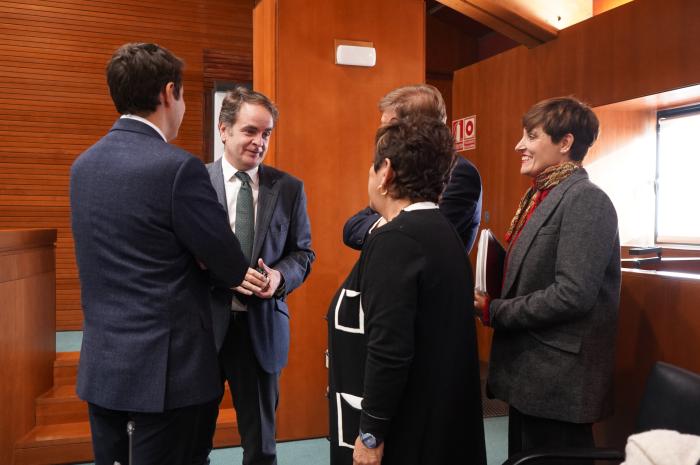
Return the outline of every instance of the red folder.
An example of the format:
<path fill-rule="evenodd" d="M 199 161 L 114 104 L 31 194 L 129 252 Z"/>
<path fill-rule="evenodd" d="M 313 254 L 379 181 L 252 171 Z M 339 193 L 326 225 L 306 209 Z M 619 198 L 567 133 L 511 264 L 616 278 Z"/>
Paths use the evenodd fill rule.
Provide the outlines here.
<path fill-rule="evenodd" d="M 478 292 L 485 292 L 492 298 L 499 298 L 501 294 L 506 251 L 489 229 L 483 229 L 479 238 L 476 265 L 475 290 Z"/>

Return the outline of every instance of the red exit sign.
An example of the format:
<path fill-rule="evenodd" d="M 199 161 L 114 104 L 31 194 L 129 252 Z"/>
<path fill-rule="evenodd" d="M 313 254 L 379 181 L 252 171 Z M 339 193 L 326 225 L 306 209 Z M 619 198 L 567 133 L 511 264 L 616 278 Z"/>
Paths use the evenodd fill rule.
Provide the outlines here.
<path fill-rule="evenodd" d="M 452 123 L 452 131 L 455 142 L 455 148 L 457 151 L 474 150 L 476 147 L 476 114 L 462 119 L 454 120 Z"/>

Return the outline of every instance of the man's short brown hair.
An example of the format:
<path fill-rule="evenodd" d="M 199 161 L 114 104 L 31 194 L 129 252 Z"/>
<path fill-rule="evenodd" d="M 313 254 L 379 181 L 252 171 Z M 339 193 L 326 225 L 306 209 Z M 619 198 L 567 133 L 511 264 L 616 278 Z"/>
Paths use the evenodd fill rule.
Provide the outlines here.
<path fill-rule="evenodd" d="M 384 159 L 389 159 L 395 175 L 388 189 L 393 198 L 409 199 L 413 202 L 426 201 L 438 202 L 448 180 L 455 161 L 454 141 L 450 130 L 438 119 L 421 115 L 415 115 L 397 119 L 378 129 L 376 136 L 376 147 L 373 168 L 376 172 L 380 167 Z"/>
<path fill-rule="evenodd" d="M 155 111 L 160 102 L 160 95 L 170 81 L 174 83 L 174 95 L 177 100 L 181 95 L 183 62 L 168 50 L 156 44 L 150 43 L 127 43 L 116 50 L 109 62 L 106 69 L 106 73 L 110 94 L 117 110 L 121 114 L 132 114 L 146 116 Z"/>
<path fill-rule="evenodd" d="M 395 111 L 398 118 L 404 118 L 411 115 L 420 115 L 437 119 L 445 124 L 446 120 L 446 109 L 444 100 L 438 89 L 431 85 L 425 84 L 404 86 L 393 90 L 385 95 L 379 102 L 379 111 L 384 112 L 391 110 Z"/>
<path fill-rule="evenodd" d="M 566 134 L 572 134 L 574 138 L 570 151 L 570 160 L 575 161 L 581 161 L 597 138 L 599 131 L 599 122 L 597 117 L 588 105 L 572 97 L 557 97 L 541 101 L 531 107 L 522 118 L 522 125 L 528 132 L 540 125 L 550 137 L 554 143 L 559 143 Z"/>
<path fill-rule="evenodd" d="M 219 116 L 219 124 L 224 124 L 227 126 L 233 126 L 236 121 L 242 105 L 245 103 L 262 106 L 269 111 L 273 118 L 273 122 L 277 121 L 279 114 L 276 106 L 268 97 L 261 93 L 254 91 L 242 86 L 239 86 L 234 89 L 227 92 L 223 100 L 221 110 Z"/>

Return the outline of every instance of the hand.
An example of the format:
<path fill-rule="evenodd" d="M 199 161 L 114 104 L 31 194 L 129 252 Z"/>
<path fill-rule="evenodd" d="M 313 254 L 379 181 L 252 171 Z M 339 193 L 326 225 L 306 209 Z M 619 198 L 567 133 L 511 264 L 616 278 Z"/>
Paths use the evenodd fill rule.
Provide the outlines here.
<path fill-rule="evenodd" d="M 474 294 L 474 306 L 475 314 L 483 323 L 483 316 L 486 311 L 488 311 L 488 306 L 490 298 L 487 293 L 483 292 L 475 291 Z"/>
<path fill-rule="evenodd" d="M 267 266 L 264 262 L 262 258 L 259 258 L 258 263 L 259 268 L 263 269 L 267 276 L 267 285 L 262 288 L 258 291 L 253 292 L 257 297 L 265 299 L 270 298 L 274 295 L 278 288 L 281 282 L 282 278 L 280 272 L 274 269 Z"/>
<path fill-rule="evenodd" d="M 252 295 L 262 291 L 262 289 L 270 287 L 270 278 L 262 273 L 252 268 L 248 268 L 247 272 L 242 283 L 233 289 L 233 290 L 245 295 Z"/>
<path fill-rule="evenodd" d="M 371 449 L 367 448 L 362 442 L 359 436 L 358 436 L 355 442 L 353 456 L 353 465 L 379 465 L 382 459 L 384 447 L 384 443 L 381 443 L 377 448 Z"/>

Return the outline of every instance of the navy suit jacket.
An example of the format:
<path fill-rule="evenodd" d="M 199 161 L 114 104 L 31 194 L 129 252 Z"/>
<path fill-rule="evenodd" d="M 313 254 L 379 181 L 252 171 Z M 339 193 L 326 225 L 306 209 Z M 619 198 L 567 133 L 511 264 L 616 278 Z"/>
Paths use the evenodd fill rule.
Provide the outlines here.
<path fill-rule="evenodd" d="M 77 389 L 80 398 L 105 408 L 127 411 L 155 412 L 208 402 L 221 394 L 220 374 L 213 335 L 209 294 L 211 277 L 230 286 L 239 285 L 248 267 L 239 244 L 231 231 L 225 211 L 219 204 L 203 163 L 185 151 L 166 143 L 154 129 L 139 121 L 119 118 L 107 135 L 81 155 L 71 167 L 70 192 L 75 249 L 81 284 L 82 305 L 85 317 Z"/>
<path fill-rule="evenodd" d="M 444 214 L 457 231 L 467 251 L 470 251 L 475 241 L 480 222 L 482 203 L 482 188 L 480 175 L 472 163 L 458 155 L 457 159 L 448 183 L 439 202 L 440 211 Z M 379 219 L 380 215 L 368 207 L 353 215 L 346 223 L 343 232 L 343 240 L 346 245 L 357 250 L 361 250 L 365 242 L 369 229 Z"/>
<path fill-rule="evenodd" d="M 278 373 L 287 363 L 290 336 L 289 323 L 289 312 L 285 299 L 286 295 L 301 285 L 309 274 L 315 255 L 311 247 L 310 225 L 306 209 L 306 198 L 302 182 L 296 178 L 272 167 L 259 165 L 259 187 L 255 234 L 250 266 L 256 268 L 258 258 L 262 258 L 267 265 L 279 271 L 283 275 L 285 295 L 279 298 L 261 299 L 254 296 L 247 298 L 249 329 L 254 352 L 262 369 L 269 373 Z M 221 349 L 228 327 L 231 310 L 232 290 L 219 287 L 213 289 L 212 294 L 214 325 L 217 349 Z M 220 203 L 227 209 L 227 204 L 221 159 L 206 166 Z"/>

